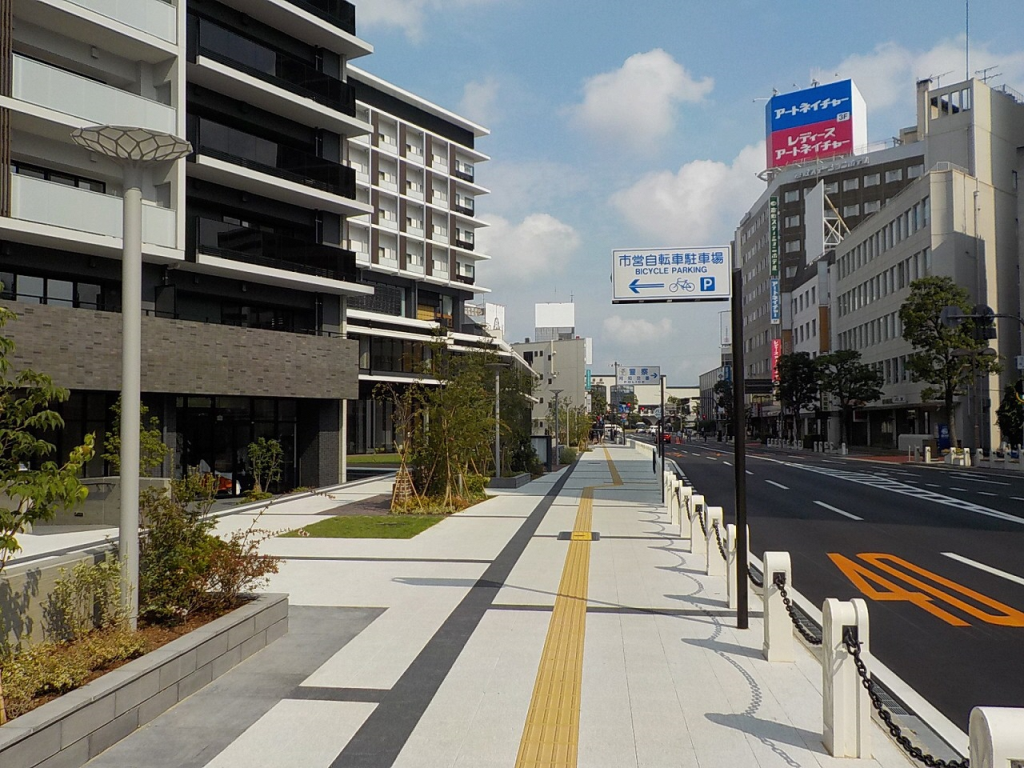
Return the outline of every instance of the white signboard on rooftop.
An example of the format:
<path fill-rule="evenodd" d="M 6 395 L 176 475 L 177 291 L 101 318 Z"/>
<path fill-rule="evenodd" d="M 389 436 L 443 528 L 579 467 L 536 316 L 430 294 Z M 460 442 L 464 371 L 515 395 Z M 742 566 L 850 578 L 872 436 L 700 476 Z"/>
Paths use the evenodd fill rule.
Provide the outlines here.
<path fill-rule="evenodd" d="M 612 251 L 613 303 L 673 302 L 682 301 L 725 301 L 730 299 L 732 270 L 731 245 L 690 248 L 625 249 Z"/>

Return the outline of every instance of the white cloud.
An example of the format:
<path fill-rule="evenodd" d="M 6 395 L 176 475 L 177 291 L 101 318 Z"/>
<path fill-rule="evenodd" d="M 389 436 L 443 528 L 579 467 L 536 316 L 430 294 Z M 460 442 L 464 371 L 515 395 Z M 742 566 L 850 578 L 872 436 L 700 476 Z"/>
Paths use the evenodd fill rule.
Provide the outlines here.
<path fill-rule="evenodd" d="M 472 81 L 465 85 L 462 98 L 460 102 L 458 112 L 469 119 L 486 126 L 492 126 L 498 120 L 498 106 L 499 82 L 493 77 L 488 77 L 481 81 Z"/>
<path fill-rule="evenodd" d="M 489 227 L 478 230 L 477 235 L 482 251 L 492 257 L 492 261 L 482 262 L 480 266 L 482 284 L 497 291 L 509 283 L 520 284 L 548 278 L 565 272 L 572 256 L 580 246 L 581 237 L 573 227 L 545 213 L 532 213 L 516 224 L 497 216 L 484 217 Z"/>
<path fill-rule="evenodd" d="M 660 342 L 672 335 L 672 319 L 664 318 L 654 322 L 640 318 L 624 318 L 619 315 L 613 315 L 604 319 L 603 328 L 606 337 L 612 341 L 624 345 L 635 345 L 638 341 L 655 340 Z"/>
<path fill-rule="evenodd" d="M 915 82 L 930 77 L 948 85 L 963 80 L 965 75 L 965 58 L 964 37 L 942 40 L 927 51 L 913 51 L 894 42 L 880 43 L 869 53 L 851 55 L 834 66 L 815 70 L 812 77 L 824 82 L 840 79 L 852 78 L 864 96 L 869 112 L 895 108 L 905 121 L 907 115 L 914 115 Z M 1002 53 L 994 51 L 987 44 L 973 44 L 971 50 L 971 77 L 984 68 L 995 65 L 1001 76 L 991 84 L 1004 83 L 1019 89 L 1024 82 L 1024 51 Z"/>
<path fill-rule="evenodd" d="M 677 172 L 665 171 L 648 174 L 631 186 L 613 194 L 609 201 L 639 233 L 661 245 L 700 245 L 731 241 L 737 221 L 764 189 L 764 184 L 754 175 L 765 167 L 765 151 L 763 142 L 743 149 L 731 164 L 707 160 L 697 160 L 685 164 Z"/>
<path fill-rule="evenodd" d="M 663 50 L 655 49 L 628 57 L 620 69 L 594 76 L 585 82 L 583 102 L 569 109 L 574 125 L 600 139 L 623 143 L 637 149 L 648 148 L 671 133 L 674 128 L 679 104 L 685 102 L 699 102 L 713 89 L 713 78 L 695 80 L 688 71 Z"/>
<path fill-rule="evenodd" d="M 434 12 L 442 16 L 448 15 L 458 8 L 494 2 L 496 0 L 361 0 L 357 7 L 357 17 L 360 27 L 396 27 L 404 31 L 408 38 L 418 40 L 422 38 L 425 23 L 428 13 Z"/>

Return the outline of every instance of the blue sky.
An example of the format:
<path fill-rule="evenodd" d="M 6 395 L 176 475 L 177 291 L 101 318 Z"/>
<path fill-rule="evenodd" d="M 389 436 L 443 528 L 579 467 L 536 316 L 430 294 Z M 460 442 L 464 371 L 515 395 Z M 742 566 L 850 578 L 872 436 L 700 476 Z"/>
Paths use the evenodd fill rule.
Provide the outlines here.
<path fill-rule="evenodd" d="M 914 81 L 936 75 L 947 85 L 993 65 L 991 85 L 1005 84 L 1024 92 L 1024 42 L 1020 35 L 1020 0 L 973 0 L 970 10 L 970 60 L 965 58 L 965 0 L 869 0 L 843 5 L 802 0 L 637 0 L 633 2 L 534 0 L 356 0 L 358 34 L 376 49 L 356 65 L 491 129 L 477 147 L 493 159 L 477 167 L 477 180 L 492 191 L 477 202 L 478 215 L 492 225 L 478 235 L 479 247 L 494 257 L 478 268 L 478 282 L 492 289 L 489 300 L 507 305 L 507 338 L 516 342 L 532 334 L 535 302 L 576 300 L 577 333 L 594 338 L 594 372 L 610 372 L 613 363 L 661 366 L 672 384 L 696 384 L 699 374 L 718 365 L 718 314 L 726 305 L 612 305 L 609 278 L 612 249 L 640 247 L 696 247 L 730 242 L 737 222 L 765 187 L 754 175 L 764 168 L 764 99 L 772 94 L 852 76 L 867 101 L 869 141 L 883 141 L 914 122 Z"/>

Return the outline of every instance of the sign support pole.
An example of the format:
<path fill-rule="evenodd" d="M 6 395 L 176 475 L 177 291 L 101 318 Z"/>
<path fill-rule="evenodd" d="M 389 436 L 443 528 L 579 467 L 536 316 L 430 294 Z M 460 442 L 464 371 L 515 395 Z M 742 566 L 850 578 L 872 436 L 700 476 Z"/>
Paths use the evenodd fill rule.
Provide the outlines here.
<path fill-rule="evenodd" d="M 660 427 L 657 434 L 662 473 L 665 471 L 665 442 L 664 438 L 666 417 L 665 406 L 665 398 L 666 376 L 661 374 L 660 379 L 661 407 L 659 425 Z M 661 503 L 665 504 L 665 484 L 663 479 L 662 486 Z"/>
<path fill-rule="evenodd" d="M 741 267 L 734 267 L 732 274 L 732 340 L 734 461 L 736 502 L 735 509 L 737 544 L 736 542 L 737 629 L 747 629 L 749 625 L 748 614 L 748 544 L 746 498 L 746 461 L 745 450 L 746 428 L 744 355 L 743 342 L 742 294 L 743 284 Z"/>

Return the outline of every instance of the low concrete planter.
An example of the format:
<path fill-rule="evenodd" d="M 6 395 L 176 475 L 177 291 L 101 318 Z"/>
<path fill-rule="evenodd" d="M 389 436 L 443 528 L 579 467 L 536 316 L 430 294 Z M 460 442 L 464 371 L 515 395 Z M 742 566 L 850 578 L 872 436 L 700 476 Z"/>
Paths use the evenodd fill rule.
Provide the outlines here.
<path fill-rule="evenodd" d="M 223 674 L 236 665 L 286 633 L 288 628 L 288 595 L 267 594 L 200 628 L 0 727 L 0 764 L 6 768 L 72 768 L 80 766 Z"/>
<path fill-rule="evenodd" d="M 504 489 L 509 488 L 513 489 L 521 487 L 531 481 L 531 475 L 527 473 L 523 473 L 509 477 L 495 477 L 490 479 L 487 486 L 490 488 Z"/>

